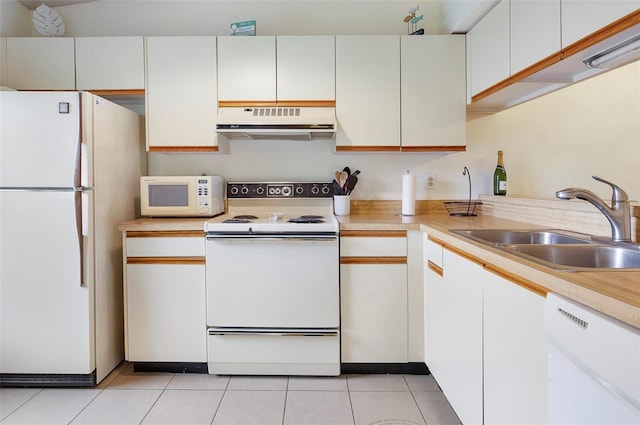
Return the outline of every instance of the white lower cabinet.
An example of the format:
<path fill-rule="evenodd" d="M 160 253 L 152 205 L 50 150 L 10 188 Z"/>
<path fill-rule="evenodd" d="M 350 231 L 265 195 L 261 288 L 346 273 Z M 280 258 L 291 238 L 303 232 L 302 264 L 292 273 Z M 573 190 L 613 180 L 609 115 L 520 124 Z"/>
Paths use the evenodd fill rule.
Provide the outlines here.
<path fill-rule="evenodd" d="M 404 363 L 408 362 L 407 343 L 407 268 L 405 264 L 342 264 L 341 269 L 341 303 L 342 363 Z"/>
<path fill-rule="evenodd" d="M 367 231 L 342 231 L 340 239 L 341 258 L 340 273 L 341 299 L 341 363 L 407 363 L 409 358 L 408 349 L 408 317 L 409 313 L 408 298 L 407 231 Z"/>
<path fill-rule="evenodd" d="M 437 304 L 435 317 L 430 317 L 430 324 L 434 333 L 434 340 L 428 343 L 432 347 L 431 362 L 427 365 L 463 424 L 482 424 L 483 407 L 482 402 L 483 381 L 482 348 L 482 283 L 479 278 L 482 272 L 482 266 L 445 249 L 443 253 L 443 277 L 435 280 L 433 295 L 435 299 L 430 302 L 430 306 Z"/>
<path fill-rule="evenodd" d="M 443 243 L 430 239 L 425 235 L 424 246 L 425 258 L 425 362 L 463 424 L 541 424 L 547 422 L 547 356 L 543 325 L 545 290 L 532 282 L 523 283 L 532 290 L 521 286 L 522 280 L 516 276 L 513 281 L 476 259 L 443 247 Z"/>
<path fill-rule="evenodd" d="M 156 263 L 154 264 L 128 264 L 126 269 L 128 285 L 127 309 L 128 339 L 129 344 L 128 360 L 134 362 L 206 362 L 205 270 L 205 265 L 192 265 Z"/>
<path fill-rule="evenodd" d="M 125 359 L 131 362 L 156 362 L 205 363 L 207 359 L 204 236 L 203 232 L 137 232 L 127 231 L 125 235 L 124 245 L 125 275 Z"/>
<path fill-rule="evenodd" d="M 483 272 L 484 307 L 483 325 L 484 329 L 484 423 L 489 424 L 542 424 L 547 422 L 547 353 L 544 335 L 543 318 L 545 297 L 523 288 L 496 274 L 487 271 Z"/>

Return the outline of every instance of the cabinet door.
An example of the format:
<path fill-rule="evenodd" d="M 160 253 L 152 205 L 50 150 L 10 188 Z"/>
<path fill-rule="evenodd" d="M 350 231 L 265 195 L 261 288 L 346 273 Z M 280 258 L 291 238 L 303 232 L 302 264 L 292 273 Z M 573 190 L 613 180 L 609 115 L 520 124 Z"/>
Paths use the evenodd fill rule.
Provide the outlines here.
<path fill-rule="evenodd" d="M 433 321 L 441 321 L 441 323 L 432 323 L 436 326 L 438 338 L 430 342 L 433 366 L 433 375 L 462 422 L 471 424 L 483 423 L 483 377 L 482 294 L 482 266 L 445 249 L 443 253 L 443 277 L 435 299 L 430 302 L 430 308 L 438 299 L 443 303 L 437 307 L 440 309 Z"/>
<path fill-rule="evenodd" d="M 466 91 L 465 40 L 464 34 L 451 36 L 401 36 L 401 103 L 402 146 L 466 146 Z"/>
<path fill-rule="evenodd" d="M 445 287 L 443 278 L 442 261 L 443 250 L 441 245 L 436 244 L 428 239 L 427 233 L 425 235 L 424 245 L 425 261 L 425 268 L 424 277 L 425 281 L 424 296 L 424 304 L 425 308 L 424 319 L 424 325 L 425 333 L 424 344 L 425 362 L 434 376 L 440 375 L 441 366 L 444 362 L 446 354 L 447 311 Z"/>
<path fill-rule="evenodd" d="M 335 144 L 339 147 L 367 147 L 378 148 L 386 146 L 399 149 L 400 143 L 400 36 L 336 36 L 336 110 L 338 127 Z"/>
<path fill-rule="evenodd" d="M 142 362 L 206 362 L 205 265 L 163 264 L 159 262 L 154 264 L 126 264 L 127 298 L 127 320 L 128 360 Z"/>
<path fill-rule="evenodd" d="M 511 74 L 514 74 L 531 65 L 561 50 L 560 0 L 520 0 L 510 2 L 510 54 Z"/>
<path fill-rule="evenodd" d="M 75 59 L 74 38 L 32 37 L 17 38 L 9 37 L 7 41 L 7 82 L 8 86 L 15 89 L 41 90 L 75 90 Z"/>
<path fill-rule="evenodd" d="M 470 73 L 471 95 L 477 94 L 510 76 L 509 17 L 509 0 L 502 0 L 466 34 L 469 39 L 469 60 L 468 69 Z"/>
<path fill-rule="evenodd" d="M 561 0 L 562 14 L 562 47 L 564 48 L 609 24 L 640 8 L 640 0 L 592 0 L 588 1 L 580 0 Z"/>
<path fill-rule="evenodd" d="M 211 36 L 195 36 L 193 37 L 147 37 L 146 42 L 147 65 L 146 78 L 146 104 L 147 146 L 148 150 L 161 150 L 174 146 L 215 148 L 219 145 L 214 126 L 217 114 L 216 61 L 216 38 Z"/>
<path fill-rule="evenodd" d="M 310 101 L 335 100 L 335 36 L 277 36 L 277 101 Z"/>
<path fill-rule="evenodd" d="M 0 86 L 8 86 L 7 77 L 7 67 L 6 44 L 6 37 L 0 37 Z"/>
<path fill-rule="evenodd" d="M 276 102 L 276 44 L 274 36 L 236 37 L 218 37 L 218 101 L 266 102 Z"/>
<path fill-rule="evenodd" d="M 85 90 L 144 89 L 144 46 L 142 37 L 77 37 L 75 41 L 76 69 L 76 85 L 78 90 Z"/>
<path fill-rule="evenodd" d="M 545 298 L 486 270 L 483 277 L 484 296 L 484 423 L 497 424 L 536 424 L 547 423 L 547 354 L 544 333 L 544 306 Z"/>
<path fill-rule="evenodd" d="M 341 310 L 342 362 L 349 363 L 404 363 L 408 362 L 407 345 L 407 268 L 405 264 L 342 264 L 341 269 Z"/>

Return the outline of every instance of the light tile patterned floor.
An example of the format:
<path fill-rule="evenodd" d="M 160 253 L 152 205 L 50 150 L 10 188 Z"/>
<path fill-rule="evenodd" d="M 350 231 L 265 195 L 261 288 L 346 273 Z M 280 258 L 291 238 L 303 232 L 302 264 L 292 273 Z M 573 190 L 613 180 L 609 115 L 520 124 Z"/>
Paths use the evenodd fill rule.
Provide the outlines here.
<path fill-rule="evenodd" d="M 40 389 L 0 388 L 0 424 L 75 424 L 149 424 L 189 425 L 194 424 L 217 425 L 236 424 L 269 425 L 335 424 L 368 425 L 460 424 L 459 420 L 431 376 L 406 375 L 343 375 L 339 377 L 257 377 L 234 376 L 230 377 L 201 374 L 133 373 L 130 365 L 124 362 L 95 389 Z"/>

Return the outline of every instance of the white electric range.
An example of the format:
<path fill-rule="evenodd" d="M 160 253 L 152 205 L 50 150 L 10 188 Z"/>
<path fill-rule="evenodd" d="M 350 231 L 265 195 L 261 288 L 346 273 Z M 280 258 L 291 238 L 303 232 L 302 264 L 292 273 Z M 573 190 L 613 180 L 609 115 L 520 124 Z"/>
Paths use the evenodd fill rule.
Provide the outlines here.
<path fill-rule="evenodd" d="M 331 183 L 281 183 L 229 182 L 227 186 L 228 213 L 206 222 L 206 266 L 208 371 L 214 374 L 290 375 L 340 375 L 339 282 L 339 223 L 333 214 Z"/>

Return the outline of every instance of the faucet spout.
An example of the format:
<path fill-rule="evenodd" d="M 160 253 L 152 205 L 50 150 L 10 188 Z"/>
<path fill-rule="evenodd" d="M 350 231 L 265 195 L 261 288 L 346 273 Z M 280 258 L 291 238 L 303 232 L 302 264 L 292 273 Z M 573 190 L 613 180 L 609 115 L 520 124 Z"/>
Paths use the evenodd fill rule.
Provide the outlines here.
<path fill-rule="evenodd" d="M 556 192 L 556 198 L 568 200 L 574 198 L 587 201 L 594 205 L 599 211 L 603 213 L 611 225 L 612 233 L 612 240 L 618 242 L 626 242 L 631 241 L 631 232 L 630 207 L 627 194 L 618 186 L 596 176 L 591 176 L 596 180 L 611 186 L 613 191 L 612 196 L 611 206 L 607 205 L 599 196 L 589 190 L 578 188 L 568 188 Z"/>

